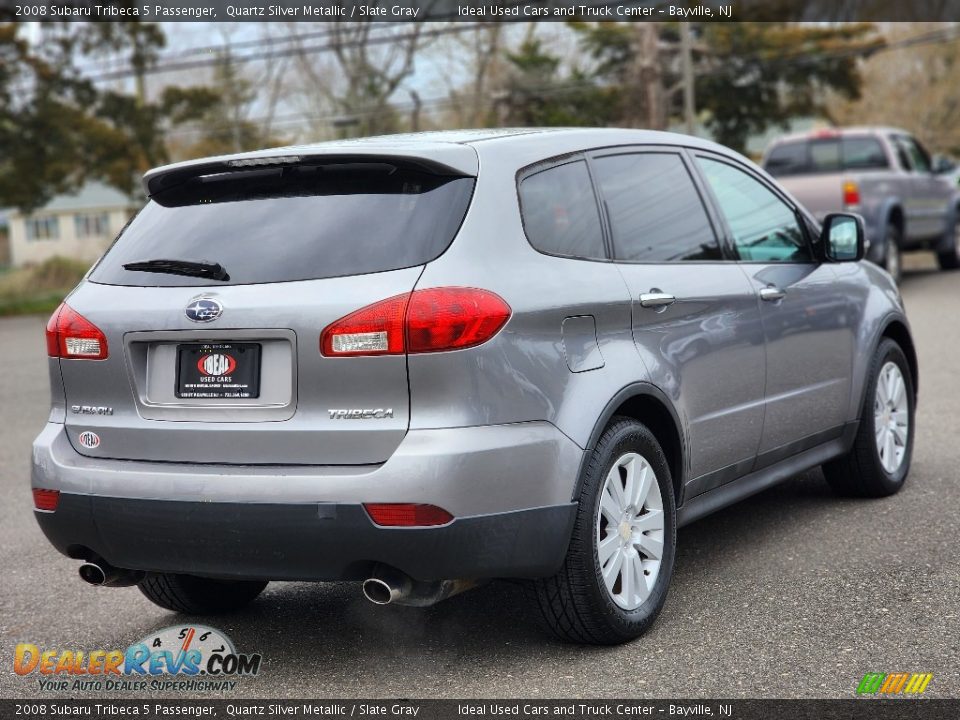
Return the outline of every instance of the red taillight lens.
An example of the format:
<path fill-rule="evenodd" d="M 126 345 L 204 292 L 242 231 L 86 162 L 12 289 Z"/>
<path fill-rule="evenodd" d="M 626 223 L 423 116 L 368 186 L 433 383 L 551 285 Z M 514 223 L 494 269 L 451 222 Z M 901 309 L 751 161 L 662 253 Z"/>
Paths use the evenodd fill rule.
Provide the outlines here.
<path fill-rule="evenodd" d="M 49 320 L 46 329 L 47 350 L 50 357 L 103 360 L 107 358 L 108 354 L 107 340 L 102 331 L 68 305 L 63 302 Z"/>
<path fill-rule="evenodd" d="M 447 511 L 434 505 L 409 503 L 369 503 L 364 506 L 371 518 L 377 525 L 391 527 L 435 526 L 445 525 L 453 521 L 454 517 Z"/>
<path fill-rule="evenodd" d="M 448 287 L 418 290 L 408 295 L 396 296 L 361 309 L 328 326 L 321 335 L 320 344 L 322 353 L 327 356 L 349 356 L 436 352 L 468 348 L 482 344 L 494 336 L 509 319 L 512 310 L 503 299 L 489 291 L 472 288 Z"/>
<path fill-rule="evenodd" d="M 409 353 L 427 353 L 467 348 L 482 344 L 494 336 L 510 317 L 511 310 L 504 300 L 492 292 L 471 288 L 435 288 L 413 292 L 407 312 L 407 340 Z"/>
<path fill-rule="evenodd" d="M 855 206 L 860 204 L 860 197 L 858 185 L 855 182 L 850 181 L 843 183 L 843 203 L 847 206 Z"/>
<path fill-rule="evenodd" d="M 58 505 L 60 492 L 57 490 L 42 489 L 34 488 L 32 492 L 36 510 L 51 511 L 55 511 Z"/>
<path fill-rule="evenodd" d="M 405 350 L 404 329 L 404 320 L 409 294 L 402 294 L 385 300 L 361 309 L 344 317 L 326 328 L 321 335 L 321 350 L 324 355 L 333 356 L 346 356 L 396 354 L 403 354 Z"/>

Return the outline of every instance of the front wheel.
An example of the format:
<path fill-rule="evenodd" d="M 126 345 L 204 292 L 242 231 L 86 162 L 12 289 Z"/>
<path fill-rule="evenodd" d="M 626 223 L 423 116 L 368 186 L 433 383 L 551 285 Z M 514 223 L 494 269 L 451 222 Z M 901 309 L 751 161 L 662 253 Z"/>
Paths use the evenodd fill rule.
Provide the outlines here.
<path fill-rule="evenodd" d="M 960 269 L 960 216 L 954 222 L 953 227 L 948 231 L 951 236 L 952 244 L 945 251 L 937 253 L 938 264 L 941 270 L 953 270 Z M 958 215 L 960 215 L 960 209 L 958 209 Z"/>
<path fill-rule="evenodd" d="M 848 454 L 823 466 L 825 478 L 832 488 L 841 495 L 867 497 L 884 497 L 898 492 L 905 482 L 910 468 L 914 436 L 914 415 L 915 399 L 909 364 L 900 346 L 891 339 L 884 339 L 875 352 L 870 365 L 865 396 L 855 442 Z"/>
<path fill-rule="evenodd" d="M 890 223 L 887 227 L 884 240 L 884 248 L 883 267 L 891 276 L 898 285 L 902 277 L 902 263 L 900 243 L 900 230 L 896 224 Z"/>
<path fill-rule="evenodd" d="M 563 567 L 554 577 L 533 582 L 533 593 L 547 627 L 560 639 L 577 643 L 611 645 L 630 641 L 648 630 L 663 607 L 672 575 L 676 537 L 676 509 L 670 470 L 660 445 L 646 426 L 630 418 L 616 416 L 600 438 L 585 470 L 572 536 Z"/>
<path fill-rule="evenodd" d="M 162 608 L 185 614 L 213 614 L 234 611 L 246 606 L 258 596 L 268 584 L 264 581 L 222 580 L 177 574 L 162 573 L 148 575 L 138 585 L 139 590 L 151 601 Z"/>

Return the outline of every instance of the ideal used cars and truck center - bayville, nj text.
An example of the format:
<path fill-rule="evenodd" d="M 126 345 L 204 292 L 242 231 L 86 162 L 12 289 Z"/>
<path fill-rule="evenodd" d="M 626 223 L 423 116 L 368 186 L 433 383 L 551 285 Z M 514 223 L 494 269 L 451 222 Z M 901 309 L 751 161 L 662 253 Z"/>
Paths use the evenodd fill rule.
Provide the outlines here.
<path fill-rule="evenodd" d="M 581 18 L 593 20 L 682 19 L 701 18 L 732 18 L 732 5 L 686 7 L 671 5 L 664 7 L 617 5 L 594 6 L 574 4 L 551 7 L 540 7 L 533 4 L 511 5 L 457 5 L 456 12 L 458 17 L 520 19 Z M 146 20 L 206 19 L 217 20 L 221 14 L 215 6 L 187 6 L 143 5 L 127 7 L 108 5 L 91 5 L 83 6 L 32 4 L 16 4 L 15 15 L 26 20 L 60 19 L 121 20 L 127 18 Z M 314 5 L 307 3 L 300 6 L 276 5 L 228 5 L 222 10 L 229 19 L 265 18 L 284 19 L 309 19 L 326 18 L 386 20 L 391 19 L 420 20 L 423 8 L 398 5 L 387 6 L 371 5 Z"/>

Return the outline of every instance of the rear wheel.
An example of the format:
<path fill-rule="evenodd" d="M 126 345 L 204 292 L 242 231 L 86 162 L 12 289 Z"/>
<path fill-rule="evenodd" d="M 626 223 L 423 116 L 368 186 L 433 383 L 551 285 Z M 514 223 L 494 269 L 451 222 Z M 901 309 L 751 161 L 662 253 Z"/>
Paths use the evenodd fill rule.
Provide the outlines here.
<path fill-rule="evenodd" d="M 949 231 L 952 236 L 952 245 L 945 251 L 937 254 L 938 263 L 941 270 L 953 270 L 960 269 L 960 217 L 954 219 L 953 228 Z M 956 212 L 960 216 L 960 207 Z"/>
<path fill-rule="evenodd" d="M 670 472 L 664 453 L 648 428 L 631 418 L 616 417 L 599 440 L 585 471 L 572 537 L 563 567 L 555 577 L 533 582 L 532 590 L 547 627 L 560 639 L 579 643 L 612 645 L 634 639 L 650 628 L 663 606 L 672 574 L 675 549 L 675 502 Z"/>
<path fill-rule="evenodd" d="M 901 233 L 899 228 L 895 223 L 890 223 L 887 227 L 884 240 L 884 250 L 883 267 L 889 273 L 896 283 L 900 282 L 902 275 L 902 270 L 900 240 Z"/>
<path fill-rule="evenodd" d="M 264 581 L 250 581 L 220 580 L 187 575 L 162 573 L 149 575 L 139 583 L 138 587 L 145 596 L 155 604 L 166 609 L 185 614 L 212 614 L 237 610 L 247 605 L 261 593 L 268 583 Z"/>
<path fill-rule="evenodd" d="M 894 494 L 902 487 L 908 474 L 911 461 L 914 431 L 914 392 L 908 363 L 902 350 L 893 340 L 884 339 L 877 349 L 871 362 L 866 393 L 857 434 L 853 447 L 848 454 L 823 466 L 825 478 L 832 488 L 842 495 L 866 497 L 880 497 Z"/>

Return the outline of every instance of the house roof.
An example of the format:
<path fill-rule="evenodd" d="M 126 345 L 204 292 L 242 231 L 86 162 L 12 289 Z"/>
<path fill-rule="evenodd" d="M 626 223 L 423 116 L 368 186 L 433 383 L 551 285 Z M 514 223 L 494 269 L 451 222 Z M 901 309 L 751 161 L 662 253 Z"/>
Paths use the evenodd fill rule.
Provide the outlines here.
<path fill-rule="evenodd" d="M 136 202 L 120 191 L 102 183 L 93 181 L 85 184 L 75 193 L 55 196 L 52 200 L 39 210 L 43 212 L 65 212 L 90 210 L 128 208 L 137 206 Z M 5 210 L 0 210 L 0 214 L 6 212 L 10 215 L 18 214 L 14 208 Z"/>

